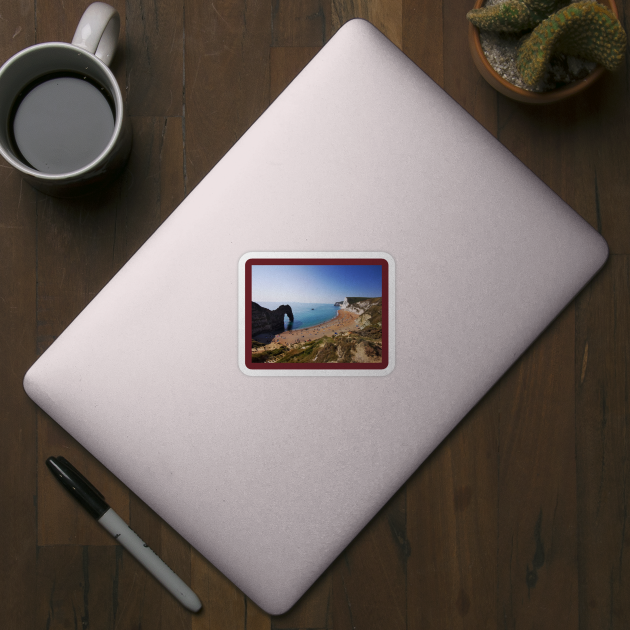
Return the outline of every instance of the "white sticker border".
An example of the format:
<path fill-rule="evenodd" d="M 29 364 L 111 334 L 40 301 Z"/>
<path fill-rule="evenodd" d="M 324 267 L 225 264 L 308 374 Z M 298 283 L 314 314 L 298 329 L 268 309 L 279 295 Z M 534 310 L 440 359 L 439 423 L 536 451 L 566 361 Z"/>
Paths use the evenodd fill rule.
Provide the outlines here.
<path fill-rule="evenodd" d="M 394 370 L 395 364 L 395 263 L 392 256 L 384 252 L 248 252 L 242 255 L 238 264 L 238 364 L 241 372 L 247 376 L 272 377 L 286 376 L 307 378 L 312 377 L 329 377 L 350 376 L 354 377 L 387 376 Z M 265 370 L 248 368 L 245 362 L 246 341 L 245 326 L 245 266 L 249 259 L 272 259 L 276 258 L 297 259 L 302 258 L 306 259 L 315 258 L 337 259 L 378 258 L 385 259 L 388 263 L 388 366 L 383 369 L 306 369 L 302 370 L 288 369 L 281 369 Z"/>

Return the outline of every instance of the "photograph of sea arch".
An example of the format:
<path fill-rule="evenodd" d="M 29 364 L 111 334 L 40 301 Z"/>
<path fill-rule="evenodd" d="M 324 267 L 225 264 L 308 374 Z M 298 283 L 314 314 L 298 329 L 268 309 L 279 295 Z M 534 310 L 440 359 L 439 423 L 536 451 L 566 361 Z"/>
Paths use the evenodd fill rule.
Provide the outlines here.
<path fill-rule="evenodd" d="M 334 264 L 322 262 L 322 264 L 251 264 L 251 299 L 249 305 L 251 312 L 248 349 L 252 367 L 295 364 L 354 364 L 383 364 L 383 264 Z"/>

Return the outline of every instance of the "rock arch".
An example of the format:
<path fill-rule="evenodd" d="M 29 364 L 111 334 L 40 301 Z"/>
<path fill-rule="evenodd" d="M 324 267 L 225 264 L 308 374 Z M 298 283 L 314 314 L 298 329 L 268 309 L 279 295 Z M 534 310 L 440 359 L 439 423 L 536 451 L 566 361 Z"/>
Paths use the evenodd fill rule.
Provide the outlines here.
<path fill-rule="evenodd" d="M 282 305 L 272 311 L 252 301 L 252 336 L 265 332 L 278 332 L 284 330 L 284 314 L 288 315 L 290 321 L 294 322 L 294 316 L 290 305 Z"/>

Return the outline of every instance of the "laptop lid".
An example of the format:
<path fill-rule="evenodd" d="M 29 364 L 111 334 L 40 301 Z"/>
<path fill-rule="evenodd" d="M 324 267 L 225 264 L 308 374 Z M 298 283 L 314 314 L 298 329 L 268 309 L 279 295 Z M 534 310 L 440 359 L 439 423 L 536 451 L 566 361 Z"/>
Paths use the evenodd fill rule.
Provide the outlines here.
<path fill-rule="evenodd" d="M 603 265 L 608 252 L 604 239 L 368 22 L 354 20 L 346 24 L 24 376 L 28 395 L 265 611 L 276 615 L 289 609 L 442 440 Z"/>

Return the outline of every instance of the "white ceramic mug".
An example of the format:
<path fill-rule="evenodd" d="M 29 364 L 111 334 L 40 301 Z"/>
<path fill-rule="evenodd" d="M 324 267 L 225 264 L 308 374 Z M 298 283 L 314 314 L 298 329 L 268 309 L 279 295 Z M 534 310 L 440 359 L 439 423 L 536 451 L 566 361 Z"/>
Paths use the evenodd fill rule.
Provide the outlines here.
<path fill-rule="evenodd" d="M 34 187 L 52 196 L 67 197 L 83 194 L 109 182 L 115 177 L 125 164 L 131 148 L 131 126 L 126 116 L 123 97 L 114 75 L 108 67 L 115 53 L 120 27 L 120 16 L 114 8 L 102 2 L 95 2 L 87 8 L 80 21 L 71 44 L 57 42 L 43 43 L 26 48 L 9 59 L 0 69 L 0 154 Z M 33 167 L 22 154 L 13 133 L 13 126 L 18 107 L 34 85 L 64 73 L 89 82 L 103 90 L 113 115 L 113 130 L 109 138 L 109 126 L 105 132 L 104 148 L 86 163 L 73 168 L 68 172 L 44 172 Z"/>

